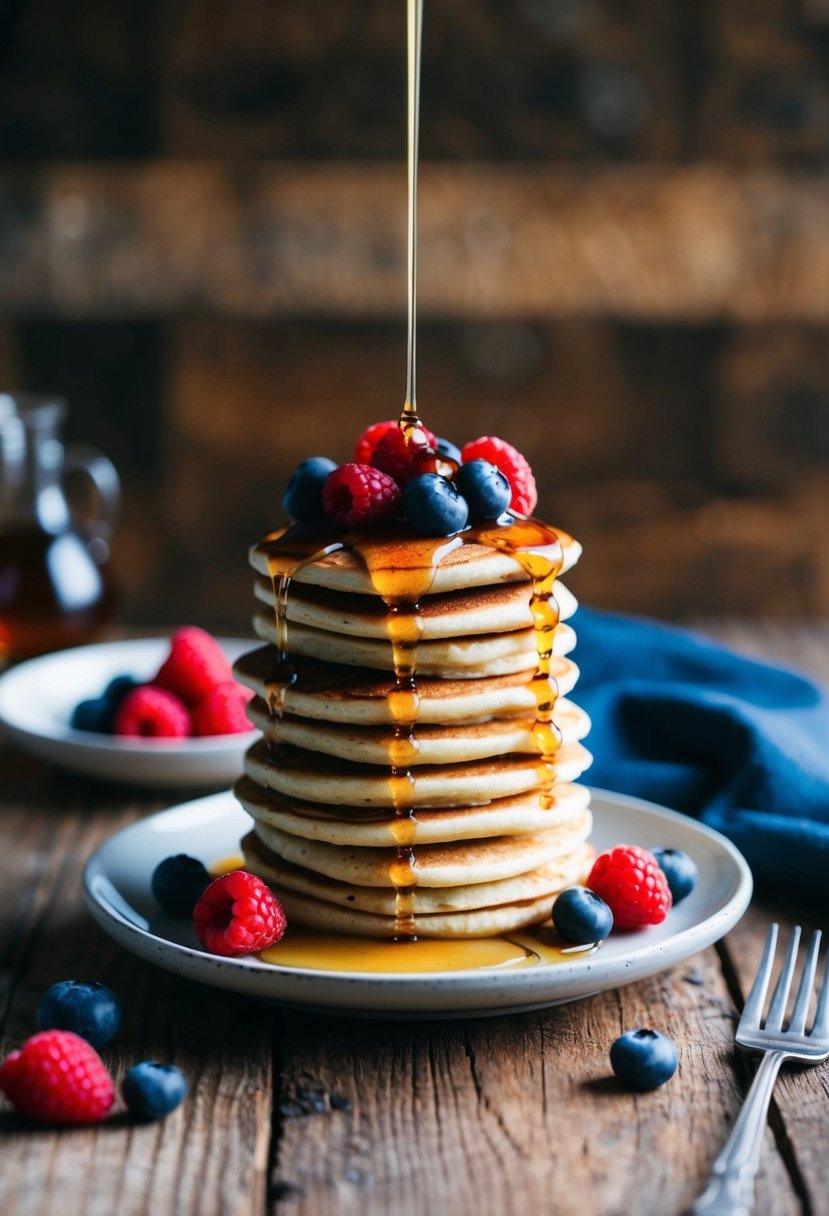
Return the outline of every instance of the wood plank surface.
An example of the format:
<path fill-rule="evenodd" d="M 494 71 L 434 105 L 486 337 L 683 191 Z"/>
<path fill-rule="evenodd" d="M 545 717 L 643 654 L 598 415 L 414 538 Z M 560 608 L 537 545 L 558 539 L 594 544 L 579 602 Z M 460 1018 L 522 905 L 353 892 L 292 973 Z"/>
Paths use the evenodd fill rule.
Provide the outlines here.
<path fill-rule="evenodd" d="M 292 1216 L 421 1216 L 503 1216 L 537 1210 L 584 1216 L 679 1216 L 702 1188 L 750 1077 L 750 1066 L 732 1049 L 735 1022 L 770 916 L 826 925 L 826 911 L 778 904 L 765 895 L 725 942 L 656 977 L 582 1002 L 534 1013 L 482 1020 L 377 1022 L 278 1011 L 168 975 L 130 957 L 98 932 L 81 906 L 80 875 L 84 858 L 114 830 L 168 802 L 60 774 L 0 747 L 0 814 L 4 845 L 0 858 L 0 1050 L 4 1053 L 32 1031 L 38 999 L 50 982 L 71 976 L 103 979 L 123 997 L 125 1027 L 103 1054 L 117 1078 L 138 1058 L 156 1058 L 180 1064 L 191 1079 L 191 1096 L 164 1124 L 134 1125 L 122 1111 L 96 1129 L 50 1131 L 34 1128 L 0 1105 L 0 1211 L 5 1216 L 132 1216 L 166 1213 Z M 829 1212 L 824 1182 L 828 1070 L 784 1071 L 777 1088 L 757 1187 L 759 1216 Z M 680 1070 L 668 1085 L 648 1095 L 627 1093 L 611 1076 L 606 1052 L 621 1029 L 652 1024 L 673 1036 L 680 1050 Z M 705 628 L 744 649 L 829 672 L 829 626 L 779 626 L 718 621 Z"/>
<path fill-rule="evenodd" d="M 423 165 L 420 211 L 420 300 L 423 316 L 473 318 L 596 317 L 683 321 L 792 319 L 825 322 L 829 316 L 829 186 L 822 175 L 701 163 L 685 167 L 641 166 L 546 167 L 444 162 Z M 216 313 L 232 316 L 400 316 L 404 308 L 404 176 L 402 163 L 326 163 L 163 160 L 129 164 L 59 163 L 34 169 L 5 166 L 0 173 L 0 203 L 5 225 L 0 305 L 16 314 L 100 317 Z"/>

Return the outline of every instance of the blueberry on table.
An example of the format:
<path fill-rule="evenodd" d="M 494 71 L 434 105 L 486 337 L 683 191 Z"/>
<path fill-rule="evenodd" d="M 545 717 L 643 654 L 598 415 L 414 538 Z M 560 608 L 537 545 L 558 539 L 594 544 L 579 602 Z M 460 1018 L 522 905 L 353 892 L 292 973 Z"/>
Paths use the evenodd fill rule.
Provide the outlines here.
<path fill-rule="evenodd" d="M 301 523 L 313 523 L 321 521 L 324 517 L 322 506 L 322 494 L 323 486 L 329 474 L 337 467 L 336 463 L 328 458 L 316 456 L 308 458 L 297 467 L 290 480 L 283 499 L 284 508 L 293 519 Z"/>
<path fill-rule="evenodd" d="M 678 1057 L 675 1045 L 670 1038 L 653 1029 L 638 1029 L 626 1032 L 613 1043 L 610 1052 L 610 1061 L 614 1072 L 621 1081 L 632 1088 L 645 1091 L 657 1088 L 672 1078 L 678 1064 Z"/>
<path fill-rule="evenodd" d="M 70 717 L 70 726 L 76 730 L 106 734 L 111 733 L 113 714 L 113 707 L 104 697 L 84 700 L 75 706 Z"/>
<path fill-rule="evenodd" d="M 122 1086 L 122 1093 L 125 1103 L 132 1114 L 143 1120 L 153 1120 L 163 1118 L 179 1106 L 187 1094 L 188 1084 L 185 1076 L 177 1067 L 150 1061 L 144 1061 L 135 1066 L 126 1074 Z"/>
<path fill-rule="evenodd" d="M 406 487 L 404 493 L 404 507 L 406 519 L 415 530 L 427 536 L 449 536 L 463 529 L 468 521 L 468 505 L 452 482 L 439 474 L 427 473 L 413 478 Z"/>
<path fill-rule="evenodd" d="M 505 474 L 493 464 L 483 459 L 476 459 L 460 466 L 455 479 L 457 487 L 468 503 L 470 518 L 476 522 L 482 520 L 495 520 L 505 512 L 510 503 L 512 492 L 510 484 Z"/>
<path fill-rule="evenodd" d="M 38 1016 L 39 1025 L 44 1030 L 60 1029 L 70 1031 L 82 1037 L 94 1047 L 99 1048 L 108 1042 L 118 1030 L 121 1020 L 121 1004 L 113 992 L 102 983 L 65 980 L 54 984 L 44 994 L 39 1005 Z"/>
<path fill-rule="evenodd" d="M 202 862 L 185 854 L 179 854 L 164 859 L 154 870 L 151 881 L 151 888 L 155 898 L 163 910 L 174 916 L 185 917 L 191 916 L 195 905 L 211 881 L 211 876 Z"/>
<path fill-rule="evenodd" d="M 696 885 L 698 874 L 698 868 L 690 856 L 682 851 L 669 848 L 655 848 L 651 850 L 667 880 L 671 893 L 674 906 L 689 895 Z"/>
<path fill-rule="evenodd" d="M 559 934 L 567 941 L 577 945 L 586 945 L 602 941 L 609 935 L 613 925 L 613 916 L 610 908 L 598 895 L 584 887 L 573 887 L 562 890 L 553 903 L 552 915 L 554 926 Z"/>

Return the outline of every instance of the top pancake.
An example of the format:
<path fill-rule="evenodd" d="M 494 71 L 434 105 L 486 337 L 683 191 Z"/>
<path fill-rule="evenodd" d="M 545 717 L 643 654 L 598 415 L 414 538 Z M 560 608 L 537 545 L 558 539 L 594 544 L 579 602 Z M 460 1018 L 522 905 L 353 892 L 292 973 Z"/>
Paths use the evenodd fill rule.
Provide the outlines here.
<path fill-rule="evenodd" d="M 527 575 L 514 557 L 478 543 L 465 543 L 458 537 L 447 541 L 435 567 L 428 593 L 435 594 L 506 582 L 528 581 Z M 293 581 L 338 591 L 369 595 L 377 595 L 377 587 L 359 556 L 344 548 L 300 567 L 293 576 Z M 384 542 L 381 574 L 403 570 L 410 564 L 412 546 L 421 542 L 417 538 L 397 535 L 390 531 Z M 250 553 L 250 563 L 259 574 L 270 576 L 267 553 L 268 542 L 275 542 L 281 534 L 281 530 L 266 536 Z M 562 552 L 562 574 L 577 563 L 582 547 L 569 535 L 556 529 Z M 556 556 L 553 548 L 537 547 L 532 552 Z"/>

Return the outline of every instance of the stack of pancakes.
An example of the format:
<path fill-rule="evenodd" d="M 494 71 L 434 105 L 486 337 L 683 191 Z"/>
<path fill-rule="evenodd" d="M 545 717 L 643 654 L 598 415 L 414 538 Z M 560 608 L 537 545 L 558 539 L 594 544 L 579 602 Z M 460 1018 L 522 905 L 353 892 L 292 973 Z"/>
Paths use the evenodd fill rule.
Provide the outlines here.
<path fill-rule="evenodd" d="M 573 783 L 591 761 L 580 741 L 590 727 L 586 715 L 565 697 L 577 679 L 577 667 L 567 656 L 576 640 L 566 620 L 576 608 L 574 597 L 557 580 L 554 593 L 559 609 L 549 669 L 558 692 L 553 717 L 562 741 L 552 757 L 541 758 L 533 681 L 539 662 L 530 606 L 532 584 L 514 557 L 473 541 L 449 546 L 436 558 L 430 587 L 417 609 L 419 639 L 415 648 L 417 717 L 408 746 L 408 799 L 404 835 L 390 775 L 398 732 L 389 693 L 396 686 L 389 610 L 359 554 L 345 548 L 297 568 L 286 597 L 287 654 L 293 673 L 288 684 L 277 652 L 276 581 L 272 581 L 266 541 L 251 553 L 261 607 L 254 619 L 255 632 L 268 644 L 237 662 L 236 677 L 256 692 L 248 713 L 264 737 L 250 748 L 236 794 L 255 822 L 242 844 L 246 865 L 273 886 L 291 922 L 337 932 L 393 938 L 400 931 L 399 856 L 404 839 L 414 888 L 409 925 L 421 937 L 478 937 L 509 931 L 545 920 L 556 892 L 585 878 L 591 863 L 589 791 Z M 405 539 L 397 539 L 383 556 L 389 570 L 406 566 Z M 581 547 L 561 533 L 561 571 L 576 563 Z"/>

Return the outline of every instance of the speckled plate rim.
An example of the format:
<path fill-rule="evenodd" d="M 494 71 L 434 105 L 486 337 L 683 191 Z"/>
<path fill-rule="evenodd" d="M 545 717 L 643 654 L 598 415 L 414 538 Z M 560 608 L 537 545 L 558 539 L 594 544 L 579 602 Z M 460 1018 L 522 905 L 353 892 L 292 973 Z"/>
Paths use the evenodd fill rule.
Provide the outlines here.
<path fill-rule="evenodd" d="M 125 740 L 73 729 L 68 720 L 76 702 L 99 695 L 110 679 L 119 674 L 134 674 L 139 678 L 152 678 L 169 650 L 169 637 L 157 636 L 100 643 L 53 652 L 19 664 L 0 676 L 0 730 L 25 750 L 39 758 L 85 775 L 145 786 L 187 787 L 192 791 L 230 785 L 241 770 L 243 756 L 257 732 L 180 740 Z M 255 639 L 217 638 L 230 661 L 259 645 Z"/>
<path fill-rule="evenodd" d="M 619 842 L 680 848 L 696 858 L 701 877 L 693 893 L 671 912 L 666 922 L 631 935 L 612 936 L 595 954 L 559 964 L 524 969 L 394 975 L 308 970 L 265 964 L 256 959 L 220 959 L 197 948 L 190 926 L 156 915 L 148 883 L 155 864 L 165 856 L 182 850 L 210 862 L 237 851 L 239 837 L 248 829 L 249 819 L 228 792 L 182 804 L 144 819 L 112 836 L 90 858 L 84 870 L 84 893 L 91 916 L 107 934 L 137 956 L 173 972 L 213 986 L 288 1005 L 350 1015 L 430 1017 L 483 1016 L 529 1010 L 584 997 L 653 975 L 679 962 L 721 938 L 744 914 L 752 893 L 749 865 L 725 837 L 692 819 L 647 802 L 606 791 L 593 791 L 594 842 L 600 850 Z"/>

